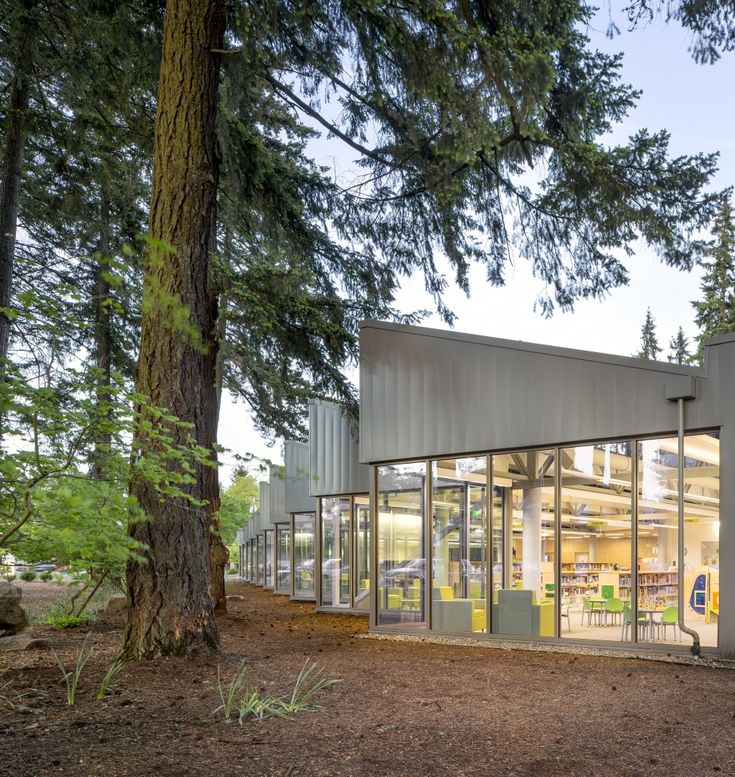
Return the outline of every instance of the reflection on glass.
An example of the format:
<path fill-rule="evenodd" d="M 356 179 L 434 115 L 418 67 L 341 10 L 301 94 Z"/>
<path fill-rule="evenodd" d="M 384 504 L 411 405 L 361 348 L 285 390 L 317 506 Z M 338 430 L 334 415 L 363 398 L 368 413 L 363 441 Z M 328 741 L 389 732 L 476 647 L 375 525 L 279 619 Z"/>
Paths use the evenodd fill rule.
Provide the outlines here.
<path fill-rule="evenodd" d="M 256 558 L 257 552 L 256 541 L 253 537 L 248 544 L 248 578 L 249 582 L 254 583 L 256 582 Z"/>
<path fill-rule="evenodd" d="M 256 573 L 256 585 L 260 586 L 264 586 L 264 570 L 265 566 L 264 551 L 264 536 L 262 533 L 257 536 L 257 550 Z"/>
<path fill-rule="evenodd" d="M 527 451 L 493 456 L 493 483 L 500 493 L 494 500 L 495 513 L 501 512 L 504 541 L 512 543 L 505 549 L 509 556 L 509 567 L 506 571 L 504 587 L 493 592 L 492 630 L 497 633 L 550 637 L 554 637 L 554 599 L 556 592 L 554 569 L 554 534 L 555 530 L 554 487 L 555 464 L 553 451 Z"/>
<path fill-rule="evenodd" d="M 561 593 L 561 636 L 570 638 L 619 641 L 632 639 L 630 598 L 631 593 L 632 472 L 631 445 L 628 441 L 567 448 L 561 451 Z"/>
<path fill-rule="evenodd" d="M 321 602 L 322 606 L 346 607 L 350 606 L 349 559 L 350 547 L 350 498 L 321 498 L 322 569 L 321 588 Z"/>
<path fill-rule="evenodd" d="M 433 549 L 432 613 L 432 629 L 460 632 L 481 632 L 486 630 L 485 590 L 486 586 L 486 496 L 487 492 L 486 457 L 432 461 Z"/>
<path fill-rule="evenodd" d="M 265 530 L 265 578 L 264 587 L 269 588 L 274 588 L 274 530 Z"/>
<path fill-rule="evenodd" d="M 425 563 L 424 512 L 424 495 L 426 468 L 423 463 L 382 466 L 377 468 L 377 555 L 378 563 L 377 620 L 380 625 L 425 623 L 424 597 Z"/>
<path fill-rule="evenodd" d="M 289 525 L 279 523 L 276 527 L 276 590 L 280 593 L 286 593 L 290 592 L 291 579 L 290 572 L 290 549 L 291 529 Z"/>
<path fill-rule="evenodd" d="M 315 595 L 314 567 L 315 563 L 315 513 L 295 513 L 293 521 L 293 550 L 294 554 L 293 571 L 293 594 L 295 598 L 312 599 Z"/>
<path fill-rule="evenodd" d="M 356 496 L 354 500 L 354 508 L 353 517 L 355 529 L 355 576 L 353 580 L 354 602 L 354 608 L 369 610 L 370 572 L 371 565 L 370 560 L 371 553 L 370 534 L 370 513 L 368 496 Z"/>
<path fill-rule="evenodd" d="M 683 576 L 678 566 L 678 440 L 674 438 L 641 441 L 638 446 L 639 499 L 638 504 L 638 605 L 640 616 L 639 639 L 676 643 L 683 640 L 677 625 L 679 585 L 684 585 L 684 617 L 686 625 L 699 632 L 702 646 L 716 646 L 719 604 L 719 440 L 715 435 L 689 435 L 685 439 L 684 473 L 685 479 L 684 497 L 685 553 Z"/>

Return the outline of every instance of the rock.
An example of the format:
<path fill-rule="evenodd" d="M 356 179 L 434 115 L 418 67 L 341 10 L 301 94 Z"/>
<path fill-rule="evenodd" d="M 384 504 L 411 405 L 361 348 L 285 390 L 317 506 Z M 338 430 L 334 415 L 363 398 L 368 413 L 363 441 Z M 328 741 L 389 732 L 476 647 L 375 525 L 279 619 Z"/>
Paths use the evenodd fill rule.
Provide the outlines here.
<path fill-rule="evenodd" d="M 106 612 L 111 612 L 123 610 L 127 608 L 127 597 L 123 594 L 117 593 L 112 595 L 108 601 L 106 608 Z"/>
<path fill-rule="evenodd" d="M 5 632 L 5 633 L 16 634 L 23 630 L 28 624 L 28 620 L 26 615 L 20 604 L 22 596 L 22 590 L 18 587 L 5 580 L 0 580 L 0 633 Z"/>
<path fill-rule="evenodd" d="M 29 634 L 16 634 L 16 635 L 0 638 L 0 653 L 4 652 L 33 650 L 48 649 L 50 645 L 47 639 L 36 638 Z"/>
<path fill-rule="evenodd" d="M 242 595 L 238 595 L 232 594 L 231 595 L 227 595 L 227 600 L 240 601 L 244 600 L 246 598 Z"/>

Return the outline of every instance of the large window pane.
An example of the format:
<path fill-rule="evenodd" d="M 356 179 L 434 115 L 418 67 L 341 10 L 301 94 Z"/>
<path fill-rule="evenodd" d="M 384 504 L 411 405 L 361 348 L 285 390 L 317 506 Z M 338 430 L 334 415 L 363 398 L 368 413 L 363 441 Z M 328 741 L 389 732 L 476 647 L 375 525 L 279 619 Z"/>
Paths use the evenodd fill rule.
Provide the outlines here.
<path fill-rule="evenodd" d="M 350 603 L 349 563 L 350 529 L 350 498 L 326 498 L 321 500 L 322 568 L 321 591 L 321 605 L 326 606 L 339 606 L 348 607 Z"/>
<path fill-rule="evenodd" d="M 269 588 L 274 588 L 274 530 L 265 530 L 265 560 L 264 564 L 265 568 L 265 572 L 264 587 Z"/>
<path fill-rule="evenodd" d="M 703 646 L 716 647 L 718 643 L 719 591 L 719 564 L 720 494 L 719 437 L 715 434 L 688 435 L 685 439 L 685 591 L 685 624 L 698 632 Z M 664 632 L 670 628 L 664 625 Z"/>
<path fill-rule="evenodd" d="M 290 560 L 291 550 L 290 546 L 291 534 L 291 529 L 289 525 L 279 523 L 276 527 L 276 562 L 277 566 L 276 579 L 276 590 L 280 593 L 285 593 L 290 592 L 291 581 L 290 570 Z"/>
<path fill-rule="evenodd" d="M 377 619 L 379 624 L 416 624 L 425 622 L 424 596 L 425 562 L 424 511 L 424 494 L 426 471 L 424 463 L 378 466 L 377 475 L 377 550 L 378 564 Z"/>
<path fill-rule="evenodd" d="M 257 536 L 257 551 L 256 574 L 256 583 L 259 587 L 264 585 L 265 554 L 264 549 L 264 534 L 262 533 Z"/>
<path fill-rule="evenodd" d="M 354 510 L 353 517 L 355 536 L 355 559 L 354 563 L 355 575 L 353 580 L 354 602 L 354 608 L 369 611 L 370 572 L 371 567 L 370 518 L 369 500 L 367 496 L 355 496 L 354 501 Z"/>
<path fill-rule="evenodd" d="M 717 618 L 719 611 L 719 442 L 714 435 L 692 435 L 685 438 L 684 485 L 685 552 L 683 581 L 678 564 L 678 442 L 676 438 L 641 441 L 638 446 L 639 486 L 638 546 L 639 584 L 638 604 L 644 625 L 639 634 L 640 639 L 689 644 L 692 638 L 680 633 L 677 625 L 679 584 L 684 586 L 684 618 L 687 625 L 699 632 L 702 645 L 717 646 Z"/>
<path fill-rule="evenodd" d="M 632 472 L 631 443 L 623 442 L 574 447 L 561 450 L 562 479 L 561 506 L 561 636 L 577 639 L 612 640 L 630 640 L 632 636 L 631 620 Z"/>
<path fill-rule="evenodd" d="M 505 587 L 493 592 L 493 631 L 497 633 L 550 637 L 554 636 L 554 599 L 556 592 L 554 573 L 554 451 L 527 451 L 493 456 L 493 483 L 500 493 L 496 503 L 502 516 L 504 541 L 512 543 L 508 547 L 511 569 L 506 570 Z"/>
<path fill-rule="evenodd" d="M 487 477 L 485 457 L 434 461 L 432 465 L 432 530 L 433 536 L 432 629 L 461 632 L 481 632 L 486 630 L 486 615 L 485 602 L 487 559 L 486 518 Z"/>
<path fill-rule="evenodd" d="M 294 553 L 293 576 L 293 594 L 295 598 L 309 599 L 315 597 L 315 583 L 314 579 L 315 565 L 315 513 L 295 513 L 294 518 L 293 547 Z"/>

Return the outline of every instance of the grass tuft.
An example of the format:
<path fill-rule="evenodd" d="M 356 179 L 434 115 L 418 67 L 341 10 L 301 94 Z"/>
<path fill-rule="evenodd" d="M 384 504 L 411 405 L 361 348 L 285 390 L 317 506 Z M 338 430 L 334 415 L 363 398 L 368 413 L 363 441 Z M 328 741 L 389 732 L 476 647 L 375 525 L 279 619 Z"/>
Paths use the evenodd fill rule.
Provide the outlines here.
<path fill-rule="evenodd" d="M 316 697 L 329 687 L 342 680 L 322 678 L 322 669 L 308 659 L 297 677 L 291 694 L 284 697 L 264 696 L 251 680 L 248 667 L 243 663 L 228 683 L 223 683 L 218 665 L 217 681 L 221 703 L 212 714 L 222 713 L 226 722 L 233 722 L 235 709 L 238 713 L 237 720 L 241 725 L 245 718 L 252 717 L 260 721 L 270 717 L 292 720 L 295 713 L 317 710 Z"/>
<path fill-rule="evenodd" d="M 75 655 L 75 663 L 73 669 L 67 669 L 55 650 L 52 649 L 56 662 L 60 669 L 66 686 L 66 695 L 67 705 L 72 706 L 76 703 L 76 695 L 80 678 L 84 667 L 95 651 L 95 646 L 87 648 L 87 643 L 89 636 L 89 632 L 85 637 L 84 641 Z"/>
<path fill-rule="evenodd" d="M 97 700 L 104 700 L 110 691 L 113 684 L 123 669 L 123 662 L 121 657 L 117 657 L 108 668 L 99 687 L 96 697 Z"/>

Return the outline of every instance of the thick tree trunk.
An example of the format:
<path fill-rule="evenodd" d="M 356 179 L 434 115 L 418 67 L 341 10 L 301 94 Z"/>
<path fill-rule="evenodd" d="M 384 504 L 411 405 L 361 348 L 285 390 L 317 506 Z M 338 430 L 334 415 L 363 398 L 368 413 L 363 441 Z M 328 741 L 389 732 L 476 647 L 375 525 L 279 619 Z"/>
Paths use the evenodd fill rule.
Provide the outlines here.
<path fill-rule="evenodd" d="M 219 489 L 218 470 L 214 469 L 207 477 L 207 497 L 210 532 L 211 595 L 217 611 L 226 612 L 225 568 L 229 558 L 229 551 L 221 539 L 218 512 L 221 506 Z M 216 349 L 211 352 L 212 359 L 208 363 L 209 368 L 214 370 L 211 401 L 210 424 L 213 446 L 216 440 L 221 404 L 223 377 L 224 344 L 226 333 L 226 304 L 223 290 L 219 282 L 210 273 L 210 293 L 216 321 Z M 225 259 L 229 261 L 230 242 L 229 234 L 225 234 L 224 251 Z"/>
<path fill-rule="evenodd" d="M 217 169 L 215 150 L 215 121 L 221 49 L 225 24 L 225 6 L 221 0 L 167 0 L 156 125 L 150 230 L 153 240 L 147 259 L 137 388 L 155 404 L 167 408 L 180 419 L 191 423 L 198 443 L 208 445 L 211 435 L 211 414 L 207 398 L 212 393 L 213 371 L 209 364 L 216 323 L 208 291 L 209 259 L 215 240 Z M 131 536 L 148 544 L 147 563 L 128 564 L 129 607 L 124 650 L 129 657 L 180 655 L 197 648 L 218 649 L 218 636 L 209 589 L 210 573 L 207 510 L 182 498 L 161 500 L 149 482 L 133 482 L 132 491 L 151 520 L 131 526 Z M 205 468 L 199 467 L 195 483 L 187 487 L 190 496 L 199 501 L 206 496 Z M 171 299 L 187 310 L 189 327 L 182 327 L 171 311 Z M 184 443 L 185 432 L 174 430 L 175 442 Z M 138 439 L 136 448 L 146 450 L 146 439 Z"/>
<path fill-rule="evenodd" d="M 98 370 L 97 383 L 97 402 L 102 426 L 109 415 L 111 377 L 112 335 L 110 299 L 111 288 L 109 280 L 110 260 L 110 208 L 109 195 L 104 184 L 101 188 L 100 203 L 100 235 L 98 253 L 95 264 L 95 294 L 94 315 L 95 363 Z M 104 478 L 106 466 L 111 450 L 111 431 L 102 427 L 96 435 L 92 460 L 91 473 L 94 478 Z"/>
<path fill-rule="evenodd" d="M 226 611 L 225 567 L 229 558 L 229 552 L 221 540 L 219 515 L 220 503 L 218 472 L 217 466 L 205 469 L 205 498 L 207 502 L 207 518 L 209 527 L 210 593 L 215 609 L 222 612 Z M 219 378 L 221 355 L 220 342 L 220 323 L 223 319 L 224 313 L 218 314 L 218 297 L 212 285 L 210 291 L 210 302 L 212 314 L 217 326 L 212 348 L 208 351 L 206 364 L 208 379 L 206 401 L 207 433 L 206 446 L 213 450 L 212 458 L 216 463 L 217 457 L 215 449 L 219 416 L 221 393 L 219 383 Z"/>
<path fill-rule="evenodd" d="M 11 87 L 9 108 L 5 121 L 5 143 L 2 162 L 2 177 L 0 181 L 0 377 L 4 374 L 3 360 L 7 357 L 12 319 L 2 310 L 11 307 L 14 257 L 15 251 L 23 154 L 25 142 L 25 120 L 29 105 L 29 75 L 32 59 L 33 33 L 29 22 L 26 28 Z"/>

